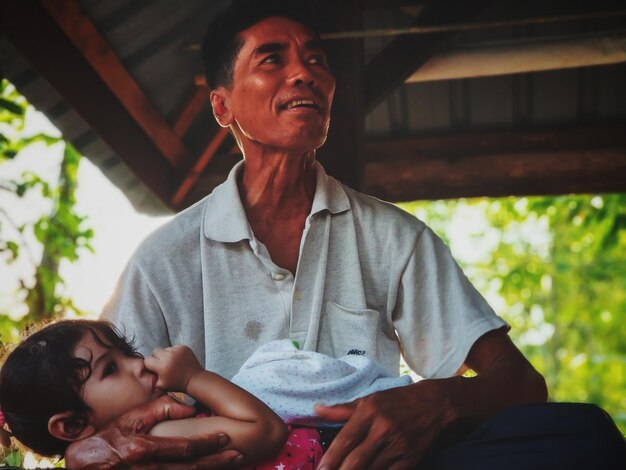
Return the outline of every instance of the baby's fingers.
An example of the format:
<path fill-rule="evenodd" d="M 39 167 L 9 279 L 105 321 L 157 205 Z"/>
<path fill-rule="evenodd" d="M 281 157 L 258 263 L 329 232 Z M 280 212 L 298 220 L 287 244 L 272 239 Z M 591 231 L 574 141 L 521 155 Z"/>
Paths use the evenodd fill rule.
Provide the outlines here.
<path fill-rule="evenodd" d="M 163 365 L 161 360 L 152 355 L 148 356 L 144 359 L 144 365 L 148 370 L 159 373 L 158 372 L 158 371 L 162 366 Z"/>

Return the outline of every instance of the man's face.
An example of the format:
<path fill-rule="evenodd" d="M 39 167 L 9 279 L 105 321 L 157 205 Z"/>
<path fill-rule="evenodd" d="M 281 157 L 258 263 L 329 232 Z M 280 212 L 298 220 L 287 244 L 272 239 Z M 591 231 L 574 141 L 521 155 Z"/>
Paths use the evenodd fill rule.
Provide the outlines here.
<path fill-rule="evenodd" d="M 301 151 L 309 151 L 320 147 L 325 141 L 329 126 L 331 105 L 335 88 L 335 80 L 327 65 L 325 55 L 315 34 L 303 25 L 283 17 L 269 17 L 240 33 L 243 45 L 235 61 L 232 85 L 229 90 L 223 90 L 226 94 L 232 115 L 233 130 L 246 147 L 246 143 L 259 144 L 264 147 Z"/>
<path fill-rule="evenodd" d="M 145 369 L 143 358 L 127 356 L 118 349 L 108 348 L 97 342 L 91 333 L 87 333 L 78 343 L 74 351 L 74 356 L 90 362 L 92 370 L 91 375 L 83 385 L 82 398 L 86 405 L 92 409 L 90 416 L 90 423 L 97 431 L 113 420 L 136 406 L 146 404 L 164 393 L 155 387 L 157 375 Z"/>

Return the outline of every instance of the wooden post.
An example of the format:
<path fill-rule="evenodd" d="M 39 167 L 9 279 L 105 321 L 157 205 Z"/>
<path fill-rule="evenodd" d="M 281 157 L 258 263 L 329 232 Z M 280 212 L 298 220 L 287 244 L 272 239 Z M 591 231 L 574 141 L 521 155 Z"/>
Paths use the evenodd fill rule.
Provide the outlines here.
<path fill-rule="evenodd" d="M 356 190 L 362 187 L 364 118 L 360 83 L 363 64 L 363 39 L 341 39 L 325 41 L 325 47 L 331 69 L 335 76 L 337 84 L 333 106 L 329 135 L 326 144 L 318 150 L 317 157 L 328 173 Z M 319 10 L 321 32 L 336 31 L 340 29 L 356 30 L 362 28 L 362 2 L 358 0 L 347 0 L 339 2 L 334 0 L 319 0 L 316 5 Z"/>

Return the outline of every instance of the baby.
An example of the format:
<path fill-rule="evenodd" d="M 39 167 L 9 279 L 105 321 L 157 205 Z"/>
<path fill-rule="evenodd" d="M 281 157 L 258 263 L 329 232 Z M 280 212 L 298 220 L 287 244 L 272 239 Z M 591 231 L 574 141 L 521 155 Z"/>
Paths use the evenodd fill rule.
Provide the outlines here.
<path fill-rule="evenodd" d="M 67 320 L 54 323 L 29 336 L 8 355 L 0 373 L 0 407 L 11 433 L 21 442 L 39 454 L 50 456 L 63 454 L 71 442 L 88 437 L 131 409 L 155 399 L 169 391 L 186 393 L 210 410 L 210 416 L 164 421 L 154 426 L 149 433 L 160 436 L 187 436 L 224 433 L 230 437 L 228 448 L 240 451 L 246 466 L 262 461 L 278 453 L 287 438 L 288 431 L 284 423 L 269 407 L 249 393 L 218 375 L 203 369 L 190 349 L 184 346 L 157 349 L 144 360 L 131 345 L 112 325 L 102 321 Z"/>
<path fill-rule="evenodd" d="M 411 383 L 409 377 L 392 377 L 379 365 L 358 351 L 351 355 L 335 358 L 311 351 L 301 351 L 289 340 L 273 341 L 259 348 L 244 364 L 232 382 L 202 368 L 191 350 L 185 345 L 156 350 L 144 359 L 113 325 L 103 321 L 63 320 L 52 324 L 29 336 L 8 355 L 0 373 L 0 408 L 13 435 L 25 445 L 41 455 L 62 455 L 70 442 L 88 437 L 131 409 L 151 401 L 168 392 L 183 392 L 205 407 L 210 415 L 203 413 L 194 418 L 164 421 L 154 426 L 149 433 L 158 436 L 188 436 L 224 433 L 231 439 L 228 448 L 241 452 L 245 465 L 257 464 L 255 470 L 273 470 L 277 468 L 314 469 L 337 430 L 336 425 L 322 422 L 315 417 L 314 406 L 319 403 L 328 405 L 347 402 L 374 392 Z"/>

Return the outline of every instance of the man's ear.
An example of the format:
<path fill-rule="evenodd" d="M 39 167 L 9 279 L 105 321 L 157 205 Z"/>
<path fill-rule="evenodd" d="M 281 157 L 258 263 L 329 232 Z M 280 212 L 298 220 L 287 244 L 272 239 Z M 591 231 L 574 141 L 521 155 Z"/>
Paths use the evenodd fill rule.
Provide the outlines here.
<path fill-rule="evenodd" d="M 67 441 L 74 441 L 86 438 L 95 433 L 95 428 L 89 424 L 86 416 L 79 416 L 76 412 L 68 411 L 53 415 L 48 422 L 48 430 L 51 435 L 56 438 Z"/>
<path fill-rule="evenodd" d="M 228 90 L 221 86 L 211 91 L 210 96 L 210 100 L 214 116 L 219 125 L 223 127 L 229 127 L 233 120 L 233 116 L 230 107 Z"/>

